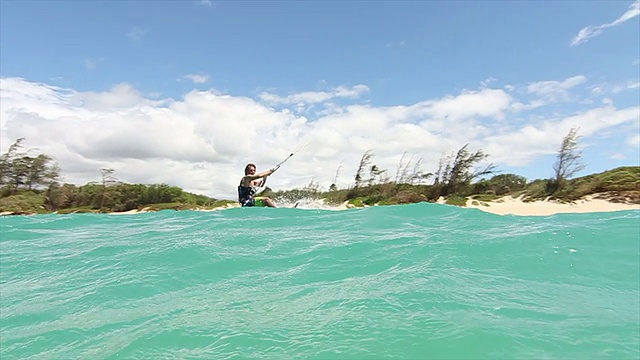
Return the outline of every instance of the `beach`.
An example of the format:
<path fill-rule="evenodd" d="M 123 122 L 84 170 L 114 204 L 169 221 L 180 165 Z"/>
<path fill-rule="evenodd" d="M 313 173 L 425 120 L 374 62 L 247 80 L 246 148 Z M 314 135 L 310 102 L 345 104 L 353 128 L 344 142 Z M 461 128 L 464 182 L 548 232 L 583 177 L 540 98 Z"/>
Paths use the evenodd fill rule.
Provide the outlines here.
<path fill-rule="evenodd" d="M 471 199 L 467 200 L 466 207 L 478 209 L 487 212 L 499 215 L 540 216 L 546 216 L 561 213 L 583 213 L 606 212 L 630 210 L 640 210 L 640 204 L 633 204 L 617 203 L 602 199 L 595 198 L 593 194 L 568 204 L 550 200 L 527 202 L 523 201 L 522 197 L 515 198 L 511 196 L 507 196 L 490 202 L 479 201 Z"/>
<path fill-rule="evenodd" d="M 619 203 L 597 198 L 597 194 L 587 196 L 582 199 L 572 202 L 560 202 L 548 199 L 528 202 L 524 201 L 522 196 L 515 198 L 511 196 L 507 196 L 491 201 L 481 201 L 467 198 L 466 204 L 466 208 L 471 208 L 498 215 L 537 216 L 545 216 L 562 213 L 583 213 L 606 212 L 632 210 L 640 210 L 640 204 Z M 311 203 L 305 204 L 301 209 L 312 209 L 345 210 L 350 209 L 355 207 L 346 201 L 338 206 L 330 206 L 323 203 L 325 202 L 321 200 Z M 150 207 L 146 207 L 142 209 L 137 209 L 121 212 L 112 212 L 107 214 L 114 215 L 123 215 L 141 213 L 152 211 Z M 238 207 L 238 204 L 228 204 L 226 205 L 211 209 L 205 209 L 197 208 L 192 210 L 201 211 L 215 211 Z M 0 212 L 0 216 L 14 215 L 14 212 Z M 441 197 L 436 203 L 445 204 L 445 199 Z"/>

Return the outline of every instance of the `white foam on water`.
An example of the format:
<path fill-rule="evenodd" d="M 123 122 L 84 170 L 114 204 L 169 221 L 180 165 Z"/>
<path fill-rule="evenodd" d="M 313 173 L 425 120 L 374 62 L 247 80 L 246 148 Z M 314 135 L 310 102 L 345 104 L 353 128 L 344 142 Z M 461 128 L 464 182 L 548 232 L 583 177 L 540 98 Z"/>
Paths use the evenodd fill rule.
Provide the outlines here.
<path fill-rule="evenodd" d="M 337 205 L 333 205 L 325 204 L 324 199 L 310 198 L 301 198 L 299 199 L 277 199 L 275 202 L 278 207 L 286 208 L 309 209 L 339 210 L 345 210 L 347 207 L 343 204 Z"/>

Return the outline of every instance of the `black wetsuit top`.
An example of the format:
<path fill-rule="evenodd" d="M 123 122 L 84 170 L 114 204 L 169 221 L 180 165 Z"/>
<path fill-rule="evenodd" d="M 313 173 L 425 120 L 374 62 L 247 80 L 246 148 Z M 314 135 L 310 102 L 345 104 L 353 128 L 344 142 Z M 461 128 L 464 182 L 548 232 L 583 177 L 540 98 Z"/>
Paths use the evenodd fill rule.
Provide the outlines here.
<path fill-rule="evenodd" d="M 256 193 L 256 188 L 252 187 L 246 187 L 239 185 L 238 188 L 238 199 L 242 207 L 249 206 L 255 206 L 255 201 L 254 197 Z"/>

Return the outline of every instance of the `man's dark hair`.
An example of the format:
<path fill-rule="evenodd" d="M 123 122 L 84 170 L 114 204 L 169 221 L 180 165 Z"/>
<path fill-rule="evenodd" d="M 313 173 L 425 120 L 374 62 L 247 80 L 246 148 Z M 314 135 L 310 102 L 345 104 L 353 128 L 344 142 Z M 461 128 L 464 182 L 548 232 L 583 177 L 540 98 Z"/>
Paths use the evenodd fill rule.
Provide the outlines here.
<path fill-rule="evenodd" d="M 250 163 L 246 165 L 245 168 L 244 172 L 246 176 L 248 174 L 250 166 L 251 167 L 256 168 L 256 165 L 252 163 Z"/>

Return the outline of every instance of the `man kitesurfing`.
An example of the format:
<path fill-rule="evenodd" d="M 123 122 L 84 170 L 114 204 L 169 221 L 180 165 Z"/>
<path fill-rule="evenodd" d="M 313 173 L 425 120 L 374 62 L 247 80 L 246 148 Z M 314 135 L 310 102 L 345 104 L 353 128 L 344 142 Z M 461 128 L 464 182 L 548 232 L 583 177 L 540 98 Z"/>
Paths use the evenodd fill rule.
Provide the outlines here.
<path fill-rule="evenodd" d="M 256 174 L 256 164 L 250 163 L 245 166 L 244 174 L 246 175 L 241 179 L 238 189 L 238 198 L 242 207 L 263 206 L 272 207 L 276 207 L 275 203 L 268 197 L 255 197 L 259 187 L 263 187 L 265 184 L 268 176 L 274 173 L 279 167 L 279 165 L 271 169 L 258 174 Z"/>
<path fill-rule="evenodd" d="M 238 188 L 238 200 L 242 207 L 277 207 L 272 199 L 268 197 L 255 197 L 261 187 L 264 187 L 268 176 L 272 175 L 284 163 L 296 153 L 308 144 L 306 144 L 290 154 L 289 156 L 269 170 L 256 174 L 256 165 L 252 163 L 246 164 L 244 171 L 245 176 L 241 178 Z M 298 203 L 293 206 L 297 207 Z"/>

